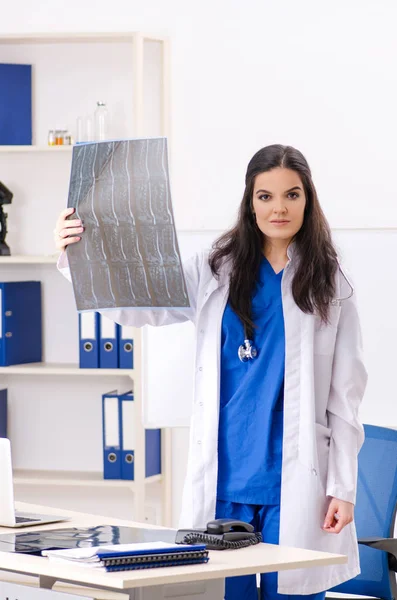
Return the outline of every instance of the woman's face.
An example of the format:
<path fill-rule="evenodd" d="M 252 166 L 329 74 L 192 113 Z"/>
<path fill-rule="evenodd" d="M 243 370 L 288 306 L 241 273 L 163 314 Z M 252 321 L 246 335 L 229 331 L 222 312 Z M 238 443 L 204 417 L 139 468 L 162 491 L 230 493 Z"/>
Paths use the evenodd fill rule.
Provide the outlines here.
<path fill-rule="evenodd" d="M 257 175 L 254 183 L 253 198 L 253 209 L 258 227 L 267 239 L 274 240 L 285 240 L 288 244 L 303 225 L 306 199 L 303 185 L 299 175 L 295 171 L 280 167 Z"/>

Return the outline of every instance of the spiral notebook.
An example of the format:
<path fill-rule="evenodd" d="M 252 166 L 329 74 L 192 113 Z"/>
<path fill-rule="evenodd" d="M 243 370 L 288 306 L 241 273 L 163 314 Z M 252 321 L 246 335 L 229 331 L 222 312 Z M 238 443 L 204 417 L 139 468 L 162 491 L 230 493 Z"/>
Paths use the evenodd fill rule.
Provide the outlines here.
<path fill-rule="evenodd" d="M 108 571 L 117 571 L 143 569 L 207 563 L 209 559 L 208 552 L 205 545 L 191 545 L 171 544 L 164 542 L 145 542 L 147 543 L 124 544 L 61 550 L 43 550 L 42 555 L 48 557 L 51 562 L 76 565 Z"/>

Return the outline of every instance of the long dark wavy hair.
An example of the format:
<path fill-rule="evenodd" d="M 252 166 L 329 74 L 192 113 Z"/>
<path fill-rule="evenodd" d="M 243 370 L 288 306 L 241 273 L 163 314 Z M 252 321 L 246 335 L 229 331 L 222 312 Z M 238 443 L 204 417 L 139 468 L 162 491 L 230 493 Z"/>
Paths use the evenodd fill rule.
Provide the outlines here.
<path fill-rule="evenodd" d="M 295 171 L 300 177 L 305 191 L 306 203 L 302 227 L 294 237 L 297 255 L 292 285 L 292 293 L 296 304 L 304 313 L 318 314 L 324 323 L 328 322 L 330 301 L 335 297 L 335 273 L 338 265 L 336 251 L 333 245 L 329 226 L 320 205 L 308 163 L 300 151 L 292 147 L 277 144 L 268 146 L 258 151 L 249 162 L 246 173 L 244 194 L 239 210 L 237 222 L 234 227 L 222 235 L 213 245 L 208 262 L 214 276 L 218 277 L 221 266 L 226 261 L 230 261 L 231 266 L 229 299 L 231 307 L 241 320 L 246 329 L 248 337 L 252 339 L 255 326 L 253 320 L 251 298 L 256 282 L 264 246 L 264 235 L 258 227 L 253 212 L 253 194 L 255 179 L 258 174 L 280 167 Z"/>

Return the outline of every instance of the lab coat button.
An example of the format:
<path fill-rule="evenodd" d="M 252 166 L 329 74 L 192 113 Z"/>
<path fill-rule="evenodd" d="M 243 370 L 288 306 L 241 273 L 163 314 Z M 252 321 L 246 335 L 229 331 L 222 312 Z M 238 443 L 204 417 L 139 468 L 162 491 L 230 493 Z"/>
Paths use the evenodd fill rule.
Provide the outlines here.
<path fill-rule="evenodd" d="M 204 329 L 201 329 L 200 332 L 202 334 L 204 334 Z"/>
<path fill-rule="evenodd" d="M 197 443 L 199 445 L 201 445 L 201 440 L 198 440 Z"/>
<path fill-rule="evenodd" d="M 203 401 L 199 402 L 199 406 L 202 407 L 203 406 L 203 402 L 201 402 Z"/>
<path fill-rule="evenodd" d="M 313 475 L 317 476 L 315 475 L 317 475 L 317 472 L 315 468 L 313 468 L 312 471 Z"/>
<path fill-rule="evenodd" d="M 200 366 L 198 370 L 201 371 L 203 370 L 203 367 Z"/>

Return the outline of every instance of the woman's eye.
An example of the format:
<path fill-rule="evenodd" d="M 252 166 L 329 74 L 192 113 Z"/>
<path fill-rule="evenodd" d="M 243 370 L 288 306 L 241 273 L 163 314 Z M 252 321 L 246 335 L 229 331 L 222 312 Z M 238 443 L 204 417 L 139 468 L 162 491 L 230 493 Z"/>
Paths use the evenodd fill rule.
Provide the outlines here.
<path fill-rule="evenodd" d="M 299 198 L 299 194 L 295 192 L 292 192 L 288 194 L 288 197 L 292 199 L 296 199 Z"/>
<path fill-rule="evenodd" d="M 271 197 L 267 194 L 262 194 L 259 198 L 260 200 L 264 200 L 265 201 L 269 199 Z"/>

